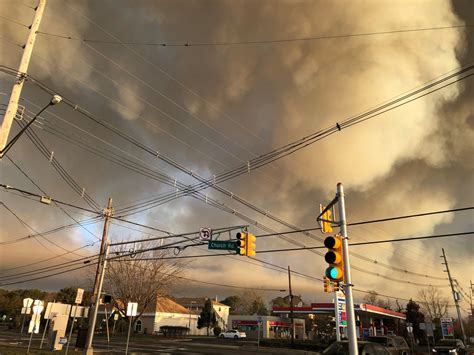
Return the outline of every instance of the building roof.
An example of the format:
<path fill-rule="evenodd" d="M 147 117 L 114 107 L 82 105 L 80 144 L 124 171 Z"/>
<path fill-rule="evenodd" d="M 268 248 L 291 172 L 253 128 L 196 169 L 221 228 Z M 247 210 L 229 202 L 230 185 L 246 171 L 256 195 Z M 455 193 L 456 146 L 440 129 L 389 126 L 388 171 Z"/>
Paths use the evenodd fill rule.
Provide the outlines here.
<path fill-rule="evenodd" d="M 157 297 L 157 299 L 154 305 L 153 304 L 149 305 L 145 311 L 146 312 L 172 313 L 189 314 L 189 310 L 171 299 L 167 297 L 161 296 L 162 297 Z"/>
<path fill-rule="evenodd" d="M 203 297 L 195 298 L 186 297 L 182 298 L 176 298 L 175 301 L 181 305 L 185 307 L 203 307 L 205 303 L 209 298 Z M 213 305 L 224 307 L 228 307 L 231 308 L 229 306 L 214 300 L 211 300 Z"/>
<path fill-rule="evenodd" d="M 156 313 L 154 312 L 163 313 L 175 313 L 184 314 L 195 313 L 193 312 L 189 312 L 189 310 L 168 297 L 162 296 L 158 296 L 155 303 L 150 303 L 145 309 L 144 313 Z M 117 309 L 111 305 L 107 305 L 107 312 L 112 312 Z M 103 313 L 105 305 L 101 305 L 99 308 L 100 312 Z M 139 303 L 138 308 L 138 313 L 141 313 L 142 308 Z M 124 303 L 120 300 L 115 300 L 119 305 Z"/>
<path fill-rule="evenodd" d="M 403 313 L 390 310 L 386 309 L 376 306 L 364 303 L 360 304 L 355 304 L 354 307 L 356 312 L 363 312 L 372 313 L 383 317 L 388 318 L 406 319 L 406 315 Z M 299 307 L 293 307 L 293 312 L 297 314 L 334 313 L 334 303 L 311 303 L 311 306 Z M 273 307 L 272 312 L 276 314 L 285 314 L 290 313 L 290 307 Z"/>

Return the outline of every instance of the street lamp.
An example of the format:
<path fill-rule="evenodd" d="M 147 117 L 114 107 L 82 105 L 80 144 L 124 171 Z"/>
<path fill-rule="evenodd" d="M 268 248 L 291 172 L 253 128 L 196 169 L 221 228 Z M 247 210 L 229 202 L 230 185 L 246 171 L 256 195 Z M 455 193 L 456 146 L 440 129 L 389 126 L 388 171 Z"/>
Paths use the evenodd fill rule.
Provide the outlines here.
<path fill-rule="evenodd" d="M 39 116 L 41 114 L 48 108 L 61 102 L 62 101 L 62 97 L 58 95 L 54 95 L 51 99 L 49 103 L 36 114 L 20 131 L 9 143 L 7 143 L 4 149 L 0 150 L 0 158 L 4 158 L 3 157 L 13 145 L 28 128 Z"/>

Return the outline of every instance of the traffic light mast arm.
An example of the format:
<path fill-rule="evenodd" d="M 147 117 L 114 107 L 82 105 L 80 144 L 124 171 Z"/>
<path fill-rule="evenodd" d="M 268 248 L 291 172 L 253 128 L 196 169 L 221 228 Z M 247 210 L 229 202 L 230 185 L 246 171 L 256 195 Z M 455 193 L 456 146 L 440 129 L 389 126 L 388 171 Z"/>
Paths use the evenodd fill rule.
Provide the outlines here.
<path fill-rule="evenodd" d="M 338 196 L 336 196 L 320 213 L 317 218 L 317 221 L 321 221 L 333 223 L 335 221 L 330 221 L 322 219 L 321 217 L 335 205 L 338 201 Z"/>

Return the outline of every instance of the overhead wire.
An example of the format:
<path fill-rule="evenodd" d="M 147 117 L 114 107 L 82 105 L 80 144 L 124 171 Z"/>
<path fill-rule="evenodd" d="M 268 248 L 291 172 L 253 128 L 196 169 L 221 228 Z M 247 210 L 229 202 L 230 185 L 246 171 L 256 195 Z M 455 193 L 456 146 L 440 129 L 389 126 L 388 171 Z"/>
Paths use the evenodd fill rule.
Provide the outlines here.
<path fill-rule="evenodd" d="M 100 44 L 111 44 L 156 47 L 211 47 L 234 46 L 268 44 L 277 44 L 312 41 L 336 39 L 361 37 L 381 35 L 410 33 L 442 30 L 474 27 L 474 25 L 468 24 L 458 24 L 445 26 L 429 27 L 405 29 L 356 33 L 350 34 L 327 35 L 300 37 L 278 39 L 256 40 L 241 41 L 205 42 L 149 42 L 127 41 L 117 41 L 103 40 L 83 38 L 42 31 L 36 32 L 39 34 L 63 39 Z"/>
<path fill-rule="evenodd" d="M 379 261 L 367 258 L 362 255 L 359 254 L 364 260 L 375 263 L 379 264 L 381 266 L 387 267 L 398 271 L 406 273 L 407 271 L 406 269 L 402 269 L 394 267 L 393 265 L 389 265 L 382 263 Z M 465 210 L 467 210 L 463 208 L 461 209 L 457 209 L 445 211 L 442 211 L 430 212 L 417 215 L 405 216 L 404 218 L 408 217 L 425 216 L 434 214 L 452 212 Z M 425 277 L 429 277 L 443 280 L 445 278 L 434 277 L 426 275 L 419 275 Z M 400 218 L 398 217 L 393 217 L 389 219 L 386 220 L 395 220 Z M 351 225 L 357 225 L 361 223 L 356 222 L 354 223 L 350 224 Z M 320 228 L 311 228 L 313 229 L 308 229 L 304 231 L 311 230 L 315 230 Z M 263 235 L 259 237 L 263 237 L 266 235 Z M 288 231 L 290 232 L 290 233 L 295 231 Z M 281 234 L 286 234 L 284 233 L 278 233 Z M 276 235 L 274 234 L 269 234 L 272 235 Z M 374 221 L 372 222 L 376 222 L 378 221 Z M 362 222 L 365 223 L 367 222 Z"/>
<path fill-rule="evenodd" d="M 96 210 L 100 210 L 100 205 L 89 195 L 85 189 L 78 184 L 78 183 L 56 158 L 53 153 L 53 151 L 49 150 L 46 146 L 34 131 L 33 129 L 25 130 L 25 133 L 29 139 L 42 155 L 50 162 L 52 167 L 56 170 L 62 179 L 92 208 Z M 24 128 L 26 125 L 26 123 L 21 121 L 17 121 L 20 127 Z"/>
<path fill-rule="evenodd" d="M 8 155 L 5 157 L 24 175 L 40 192 L 46 196 L 50 195 L 46 193 L 21 167 Z M 62 212 L 76 223 L 82 228 L 89 234 L 93 236 L 95 239 L 100 240 L 100 238 L 92 232 L 89 230 L 83 225 L 60 205 L 56 205 Z"/>
<path fill-rule="evenodd" d="M 65 250 L 63 251 L 69 252 L 78 256 L 84 256 L 82 255 L 72 251 L 65 248 L 61 245 L 49 239 L 45 236 L 38 232 L 30 225 L 3 202 L 0 201 L 0 204 L 12 214 L 25 228 L 30 230 L 38 235 L 46 241 L 60 249 Z M 46 249 L 58 256 L 58 254 L 49 248 L 44 245 L 40 242 L 39 244 L 41 245 Z M 12 243 L 11 241 L 8 241 L 4 242 L 0 242 L 0 245 L 7 245 Z M 29 236 L 25 238 L 27 239 L 32 238 Z M 63 256 L 60 257 L 67 259 Z M 36 239 L 35 237 L 36 241 L 39 241 Z"/>
<path fill-rule="evenodd" d="M 6 21 L 20 26 L 25 28 L 29 29 L 29 26 L 24 24 L 20 22 L 9 18 L 2 15 L 0 15 L 0 19 L 2 19 Z"/>

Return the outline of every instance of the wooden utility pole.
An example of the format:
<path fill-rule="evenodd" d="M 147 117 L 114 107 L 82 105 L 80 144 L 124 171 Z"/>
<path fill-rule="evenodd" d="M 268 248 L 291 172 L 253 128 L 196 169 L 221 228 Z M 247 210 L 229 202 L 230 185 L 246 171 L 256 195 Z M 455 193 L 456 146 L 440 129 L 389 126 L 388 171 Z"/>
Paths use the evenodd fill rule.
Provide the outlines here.
<path fill-rule="evenodd" d="M 291 273 L 290 266 L 288 266 L 288 273 L 289 289 L 290 307 L 291 327 L 291 344 L 292 348 L 294 345 L 295 331 L 294 321 L 294 317 L 293 306 L 294 308 L 293 302 L 293 298 L 291 282 Z"/>
<path fill-rule="evenodd" d="M 103 212 L 104 218 L 104 224 L 102 237 L 99 257 L 96 272 L 93 290 L 91 298 L 91 310 L 88 323 L 89 325 L 87 336 L 86 345 L 84 349 L 84 354 L 93 354 L 93 350 L 92 343 L 96 322 L 97 311 L 100 303 L 100 292 L 104 276 L 108 246 L 108 232 L 110 221 L 112 214 L 112 198 L 109 197 L 107 207 Z"/>
<path fill-rule="evenodd" d="M 27 76 L 27 72 L 33 49 L 46 4 L 46 0 L 39 0 L 38 6 L 36 7 L 33 22 L 30 27 L 30 30 L 28 38 L 24 48 L 18 71 L 17 80 L 12 89 L 9 101 L 0 130 L 0 151 L 3 151 L 6 145 L 13 121 L 18 110 L 18 105 L 22 89 Z"/>
<path fill-rule="evenodd" d="M 450 283 L 452 293 L 456 308 L 459 322 L 460 324 L 463 340 L 466 345 L 467 341 L 467 338 L 465 332 L 459 305 L 459 296 L 458 292 L 455 291 L 453 282 L 449 269 L 444 248 L 442 248 L 442 251 L 443 255 L 441 256 L 444 260 L 443 264 L 447 267 L 446 268 L 445 272 L 447 272 L 449 281 Z"/>

